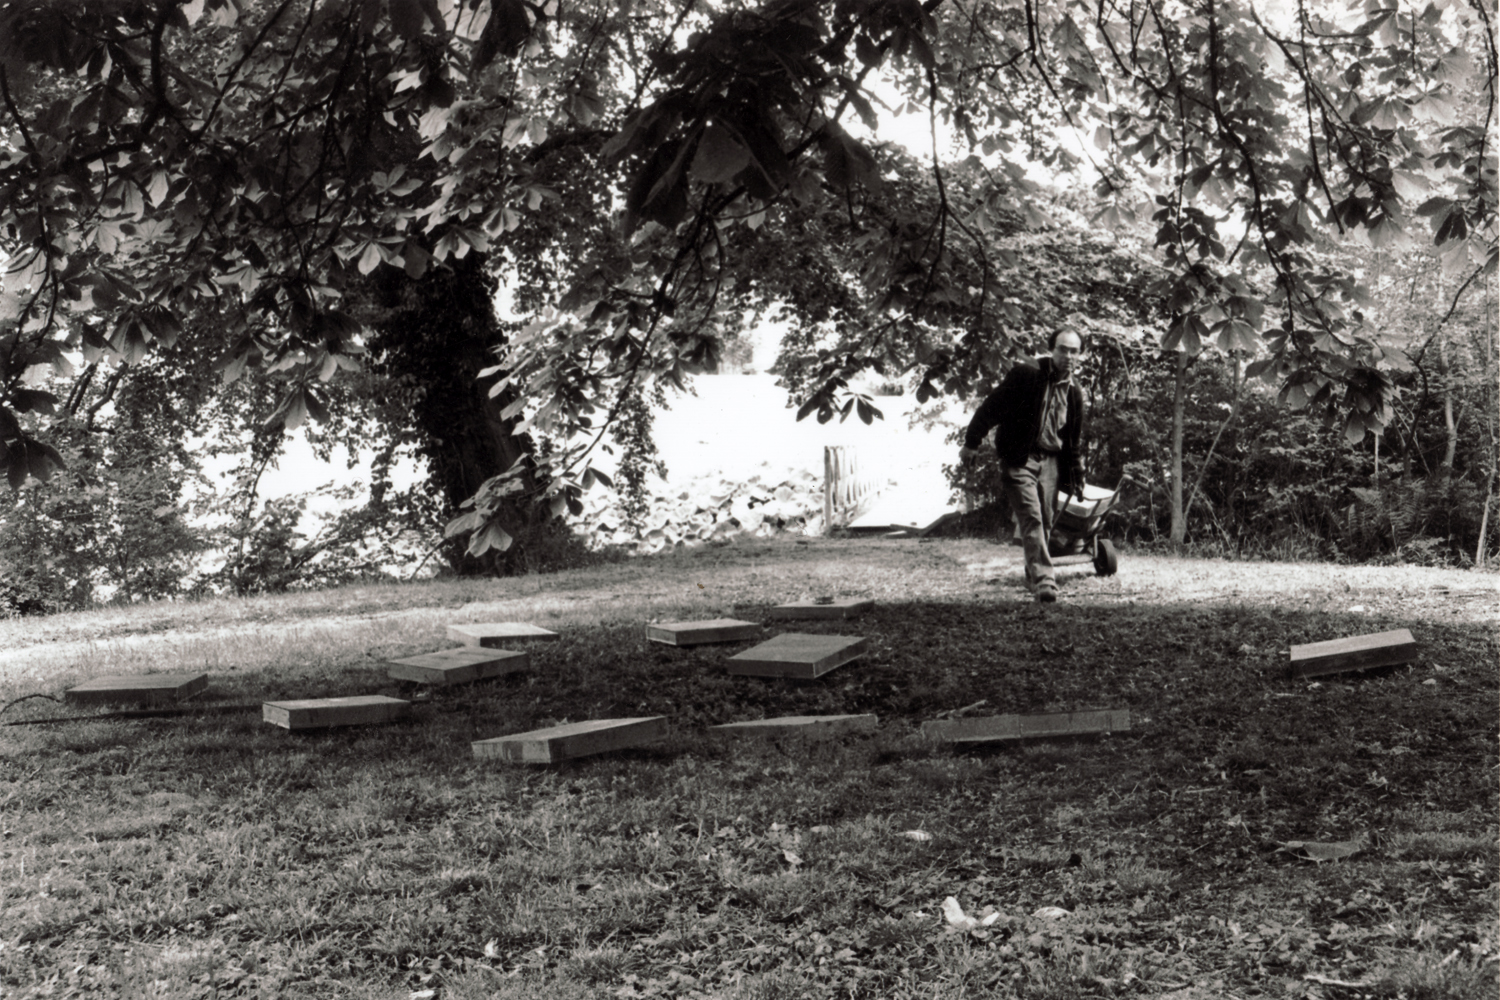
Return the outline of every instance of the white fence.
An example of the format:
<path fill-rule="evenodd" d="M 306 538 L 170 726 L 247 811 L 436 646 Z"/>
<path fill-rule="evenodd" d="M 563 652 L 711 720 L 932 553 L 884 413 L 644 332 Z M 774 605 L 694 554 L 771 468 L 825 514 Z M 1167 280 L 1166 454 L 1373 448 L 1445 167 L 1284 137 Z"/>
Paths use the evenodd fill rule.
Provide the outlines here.
<path fill-rule="evenodd" d="M 861 504 L 880 494 L 881 482 L 877 476 L 863 473 L 857 450 L 850 445 L 824 446 L 824 519 L 825 531 L 847 525 L 858 513 Z"/>

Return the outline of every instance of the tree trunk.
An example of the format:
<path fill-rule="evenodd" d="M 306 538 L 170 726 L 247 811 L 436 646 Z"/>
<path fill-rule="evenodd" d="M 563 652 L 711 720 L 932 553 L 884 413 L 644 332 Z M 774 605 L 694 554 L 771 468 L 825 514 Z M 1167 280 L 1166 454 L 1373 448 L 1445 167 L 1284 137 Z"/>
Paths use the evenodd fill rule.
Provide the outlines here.
<path fill-rule="evenodd" d="M 1183 452 L 1185 389 L 1188 360 L 1186 353 L 1178 352 L 1176 356 L 1176 366 L 1173 401 L 1171 437 L 1171 464 L 1169 488 L 1170 512 L 1169 541 L 1180 548 L 1185 542 L 1185 518 L 1183 488 Z"/>
<path fill-rule="evenodd" d="M 480 254 L 472 253 L 446 267 L 432 269 L 416 281 L 398 272 L 386 271 L 378 285 L 377 300 L 385 311 L 374 324 L 377 334 L 372 343 L 376 371 L 390 380 L 389 421 L 406 423 L 406 438 L 427 461 L 429 486 L 444 501 L 444 519 L 458 515 L 462 503 L 474 495 L 486 480 L 507 470 L 534 449 L 529 436 L 512 434 L 517 421 L 502 419 L 501 412 L 515 396 L 510 390 L 491 399 L 489 389 L 494 379 L 480 380 L 479 372 L 496 364 L 495 349 L 507 341 L 493 308 L 495 285 Z M 490 552 L 478 560 L 465 554 L 467 539 L 460 537 L 443 546 L 445 556 L 454 573 L 469 575 L 506 569 L 510 555 Z M 507 528 L 525 528 L 529 514 L 518 506 Z"/>
<path fill-rule="evenodd" d="M 1447 339 L 1440 334 L 1438 341 L 1439 354 L 1442 377 L 1442 390 L 1444 421 L 1446 438 L 1445 451 L 1439 467 L 1439 474 L 1444 480 L 1451 476 L 1456 455 L 1458 440 L 1453 400 L 1452 374 L 1449 362 Z"/>
<path fill-rule="evenodd" d="M 1183 507 L 1183 524 L 1191 512 L 1194 501 L 1200 490 L 1210 465 L 1215 457 L 1217 446 L 1225 430 L 1237 420 L 1240 407 L 1241 391 L 1241 369 L 1239 357 L 1231 352 L 1228 360 L 1232 367 L 1231 374 L 1232 399 L 1230 412 L 1218 429 L 1202 462 L 1199 473 Z M 1221 534 L 1227 534 L 1220 528 Z"/>
<path fill-rule="evenodd" d="M 1494 478 L 1493 473 L 1485 484 L 1484 505 L 1474 559 L 1474 569 L 1483 569 L 1485 564 L 1489 515 L 1493 498 Z"/>

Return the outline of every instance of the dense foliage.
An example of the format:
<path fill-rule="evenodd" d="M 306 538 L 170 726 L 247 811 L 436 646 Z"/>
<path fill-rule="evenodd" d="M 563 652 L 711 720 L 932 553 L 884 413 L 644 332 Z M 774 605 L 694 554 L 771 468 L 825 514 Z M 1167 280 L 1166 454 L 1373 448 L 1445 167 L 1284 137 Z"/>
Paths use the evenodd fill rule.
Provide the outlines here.
<path fill-rule="evenodd" d="M 1460 309 L 1438 314 L 1431 307 L 1440 261 L 1408 253 L 1395 264 L 1377 257 L 1364 262 L 1379 274 L 1375 306 L 1388 328 L 1390 376 L 1397 391 L 1387 432 L 1351 445 L 1336 424 L 1279 405 L 1274 389 L 1244 377 L 1254 355 L 1205 351 L 1187 363 L 1182 382 L 1176 381 L 1179 356 L 1140 336 L 1096 336 L 1082 374 L 1089 397 L 1088 465 L 1090 482 L 1123 490 L 1107 531 L 1115 536 L 1146 542 L 1186 541 L 1201 550 L 1243 555 L 1356 559 L 1376 558 L 1465 565 L 1500 551 L 1493 498 L 1500 405 L 1495 339 L 1497 301 L 1492 291 L 1475 296 Z M 985 506 L 1004 507 L 995 488 L 993 456 L 971 468 L 948 467 L 952 483 Z M 1172 539 L 1174 479 L 1180 480 L 1182 518 L 1190 527 L 1183 539 Z M 1174 468 L 1171 417 L 1175 407 L 1183 412 L 1180 468 Z"/>
<path fill-rule="evenodd" d="M 1330 237 L 1397 249 L 1412 241 L 1433 243 L 1455 304 L 1495 267 L 1494 42 L 1486 4 L 1298 6 L 1273 16 L 1242 0 L 1157 0 L 1125 7 L 1087 0 L 878 0 L 615 4 L 601 0 L 364 0 L 97 4 L 49 0 L 0 4 L 0 455 L 14 487 L 66 464 L 52 421 L 66 405 L 44 374 L 170 355 L 184 379 L 272 374 L 271 423 L 290 427 L 369 400 L 335 386 L 365 352 L 372 288 L 482 267 L 478 288 L 503 277 L 533 321 L 508 336 L 475 311 L 497 408 L 478 402 L 467 416 L 489 479 L 440 475 L 436 492 L 473 491 L 448 531 L 469 537 L 455 561 L 476 560 L 578 507 L 593 446 L 534 448 L 537 434 L 563 443 L 607 428 L 649 383 L 678 382 L 716 363 L 725 335 L 749 317 L 785 307 L 796 317 L 785 371 L 810 414 L 875 417 L 873 403 L 848 388 L 859 372 L 911 373 L 922 395 L 980 392 L 1058 321 L 1151 322 L 1166 350 L 1256 353 L 1246 368 L 1294 408 L 1312 407 L 1356 444 L 1391 421 L 1396 377 L 1373 315 L 1372 283 L 1327 248 Z M 1046 277 L 1041 248 L 1089 243 L 1073 231 L 1077 219 L 1104 233 L 1145 227 L 1160 277 L 1102 308 Z M 420 369 L 444 355 L 421 321 L 384 331 L 386 364 Z M 931 145 L 919 157 L 881 139 L 896 109 L 927 122 Z M 430 419 L 413 410 L 407 429 L 436 457 Z"/>

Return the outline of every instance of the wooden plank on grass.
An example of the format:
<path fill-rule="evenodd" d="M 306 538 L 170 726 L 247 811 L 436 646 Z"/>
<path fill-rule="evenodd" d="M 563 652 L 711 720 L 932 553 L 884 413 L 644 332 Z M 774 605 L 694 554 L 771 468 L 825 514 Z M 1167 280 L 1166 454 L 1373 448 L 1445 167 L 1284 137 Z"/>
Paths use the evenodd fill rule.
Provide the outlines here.
<path fill-rule="evenodd" d="M 65 696 L 67 701 L 82 704 L 130 703 L 161 704 L 178 701 L 204 690 L 207 685 L 207 674 L 173 673 L 98 677 L 67 690 Z"/>
<path fill-rule="evenodd" d="M 961 516 L 959 512 L 955 511 L 948 511 L 931 522 L 924 527 L 917 529 L 916 533 L 918 537 L 925 538 L 936 529 Z"/>
<path fill-rule="evenodd" d="M 722 618 L 702 621 L 648 624 L 645 629 L 646 639 L 653 641 L 678 646 L 737 641 L 756 638 L 761 634 L 760 624 L 732 619 Z"/>
<path fill-rule="evenodd" d="M 872 609 L 874 605 L 873 599 L 844 598 L 842 599 L 819 599 L 794 602 L 773 607 L 769 613 L 771 618 L 788 620 L 805 619 L 845 619 L 853 617 Z"/>
<path fill-rule="evenodd" d="M 784 633 L 727 659 L 729 673 L 736 675 L 786 677 L 808 679 L 815 678 L 862 656 L 868 647 L 868 638 L 797 633 Z"/>
<path fill-rule="evenodd" d="M 1290 646 L 1290 670 L 1293 677 L 1305 677 L 1352 670 L 1413 662 L 1419 653 L 1419 645 L 1407 628 L 1392 631 Z"/>
<path fill-rule="evenodd" d="M 532 763 L 550 763 L 637 746 L 666 736 L 666 720 L 664 716 L 634 718 L 597 720 L 562 725 L 474 742 L 470 745 L 475 758 Z"/>
<path fill-rule="evenodd" d="M 383 696 L 370 695 L 268 702 L 263 703 L 263 721 L 293 730 L 380 723 L 406 717 L 410 711 L 410 703 L 404 700 Z"/>
<path fill-rule="evenodd" d="M 499 623 L 453 624 L 448 626 L 448 635 L 451 640 L 469 645 L 490 648 L 503 648 L 517 641 L 553 641 L 559 638 L 558 633 L 528 623 L 512 622 Z"/>
<path fill-rule="evenodd" d="M 877 727 L 877 716 L 870 714 L 809 716 L 790 716 L 738 722 L 712 726 L 708 729 L 711 735 L 729 737 L 798 737 L 810 739 L 822 739 L 853 732 L 874 731 Z"/>
<path fill-rule="evenodd" d="M 388 661 L 390 678 L 434 685 L 446 685 L 490 679 L 529 669 L 530 664 L 529 653 L 506 650 L 492 650 L 479 647 L 459 647 Z"/>
<path fill-rule="evenodd" d="M 951 743 L 971 743 L 1085 735 L 1131 731 L 1130 710 L 1103 710 L 1029 715 L 1004 715 L 992 717 L 926 721 L 921 725 L 924 738 Z"/>

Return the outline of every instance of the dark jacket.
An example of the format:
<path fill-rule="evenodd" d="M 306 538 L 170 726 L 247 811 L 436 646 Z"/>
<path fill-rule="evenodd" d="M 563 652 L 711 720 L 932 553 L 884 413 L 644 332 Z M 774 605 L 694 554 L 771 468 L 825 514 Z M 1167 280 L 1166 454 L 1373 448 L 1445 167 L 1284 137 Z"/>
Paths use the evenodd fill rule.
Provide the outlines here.
<path fill-rule="evenodd" d="M 1035 365 L 1027 364 L 1014 366 L 996 390 L 985 399 L 973 417 L 965 435 L 964 447 L 977 448 L 991 427 L 996 427 L 996 450 L 1006 464 L 1016 466 L 1024 464 L 1035 445 L 1040 427 L 1046 387 L 1054 364 L 1050 357 L 1044 357 Z M 1084 472 L 1080 448 L 1084 406 L 1082 392 L 1075 383 L 1068 386 L 1066 416 L 1060 435 L 1062 449 L 1059 455 L 1059 489 L 1080 488 L 1084 485 Z"/>

